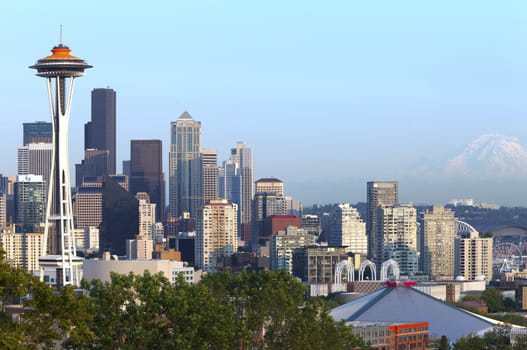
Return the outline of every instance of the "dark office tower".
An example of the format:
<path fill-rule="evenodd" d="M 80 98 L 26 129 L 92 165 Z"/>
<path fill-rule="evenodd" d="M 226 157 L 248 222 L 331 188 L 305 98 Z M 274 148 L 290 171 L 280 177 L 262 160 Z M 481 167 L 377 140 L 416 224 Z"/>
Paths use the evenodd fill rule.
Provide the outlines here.
<path fill-rule="evenodd" d="M 131 140 L 131 174 L 129 182 L 130 188 L 130 192 L 133 196 L 138 192 L 146 192 L 150 197 L 150 202 L 156 204 L 156 221 L 164 221 L 164 209 L 165 205 L 164 194 L 164 176 L 162 170 L 162 144 L 161 140 Z"/>
<path fill-rule="evenodd" d="M 186 110 L 175 122 L 171 122 L 170 148 L 169 155 L 169 197 L 170 215 L 175 218 L 182 216 L 184 212 L 190 212 L 191 218 L 196 218 L 197 214 L 196 207 L 197 199 L 201 200 L 201 170 L 200 161 L 201 139 L 201 123 L 195 121 Z"/>
<path fill-rule="evenodd" d="M 15 201 L 14 188 L 17 176 L 13 175 L 9 176 L 5 176 L 0 173 L 0 191 L 4 193 L 6 198 L 5 197 L 6 205 L 6 223 L 13 223 L 15 220 Z"/>
<path fill-rule="evenodd" d="M 25 146 L 31 143 L 52 143 L 52 123 L 40 121 L 30 123 L 23 123 L 23 145 Z"/>
<path fill-rule="evenodd" d="M 103 182 L 102 222 L 100 226 L 100 252 L 108 251 L 123 257 L 126 253 L 126 239 L 133 239 L 139 233 L 139 201 L 130 193 L 108 176 L 105 176 Z"/>
<path fill-rule="evenodd" d="M 85 125 L 85 149 L 109 150 L 107 174 L 116 174 L 116 93 L 113 89 L 107 88 L 98 88 L 92 90 L 91 121 Z M 96 174 L 100 176 L 105 174 Z"/>
<path fill-rule="evenodd" d="M 80 187 L 82 185 L 84 177 L 100 177 L 108 173 L 109 151 L 107 150 L 90 149 L 86 149 L 84 154 L 84 160 L 82 160 L 81 164 L 75 164 L 76 174 L 76 187 Z"/>
<path fill-rule="evenodd" d="M 103 182 L 104 178 L 102 177 L 84 177 L 82 184 L 78 188 L 74 198 L 74 212 L 76 219 L 76 223 L 75 228 L 80 229 L 84 229 L 88 227 L 96 227 L 98 228 L 102 221 Z M 123 189 L 128 190 L 128 178 L 123 175 L 108 175 L 111 179 L 119 184 Z"/>
<path fill-rule="evenodd" d="M 384 257 L 377 253 L 382 251 L 383 240 L 382 236 L 378 237 L 377 231 L 378 218 L 377 218 L 379 206 L 393 206 L 398 204 L 398 186 L 396 181 L 372 181 L 367 183 L 367 204 L 366 227 L 366 231 L 368 238 L 368 258 L 374 261 L 379 267 Z"/>
<path fill-rule="evenodd" d="M 127 176 L 130 177 L 131 175 L 131 161 L 129 160 L 123 160 L 122 163 L 122 174 Z"/>

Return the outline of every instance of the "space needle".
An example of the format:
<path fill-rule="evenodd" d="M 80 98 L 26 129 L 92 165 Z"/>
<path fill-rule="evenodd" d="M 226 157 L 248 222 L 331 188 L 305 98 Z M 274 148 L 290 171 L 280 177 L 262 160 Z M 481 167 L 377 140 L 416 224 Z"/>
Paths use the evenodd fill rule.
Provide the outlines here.
<path fill-rule="evenodd" d="M 74 230 L 69 168 L 68 141 L 68 129 L 75 78 L 84 76 L 85 69 L 92 68 L 85 61 L 70 54 L 71 50 L 66 46 L 62 44 L 62 30 L 61 33 L 60 43 L 51 50 L 52 54 L 38 60 L 36 64 L 29 67 L 37 70 L 36 75 L 46 79 L 53 131 L 52 148 L 52 159 L 46 210 L 43 247 L 39 263 L 41 267 L 40 278 L 44 278 L 44 271 L 55 270 L 55 281 L 51 280 L 49 282 L 59 287 L 79 284 L 79 268 L 82 264 L 82 259 L 76 256 L 74 237 Z"/>

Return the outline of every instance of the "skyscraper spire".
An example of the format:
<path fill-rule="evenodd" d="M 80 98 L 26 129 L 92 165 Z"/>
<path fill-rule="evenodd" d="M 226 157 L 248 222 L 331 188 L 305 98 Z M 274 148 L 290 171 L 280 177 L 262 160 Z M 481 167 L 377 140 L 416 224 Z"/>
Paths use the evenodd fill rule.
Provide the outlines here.
<path fill-rule="evenodd" d="M 175 218 L 180 216 L 185 212 L 190 212 L 191 216 L 195 218 L 198 210 L 201 205 L 200 201 L 202 197 L 200 162 L 201 140 L 201 123 L 195 121 L 189 113 L 185 110 L 176 121 L 171 123 L 171 135 L 169 159 L 169 197 L 170 215 Z"/>

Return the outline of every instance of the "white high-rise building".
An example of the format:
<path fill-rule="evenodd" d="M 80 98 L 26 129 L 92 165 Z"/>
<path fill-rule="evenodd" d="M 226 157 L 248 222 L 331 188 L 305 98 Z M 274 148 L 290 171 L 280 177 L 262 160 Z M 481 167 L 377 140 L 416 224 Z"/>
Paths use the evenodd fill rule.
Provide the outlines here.
<path fill-rule="evenodd" d="M 290 196 L 285 196 L 286 214 L 287 215 L 300 216 L 302 215 L 303 207 L 301 201 L 293 198 Z"/>
<path fill-rule="evenodd" d="M 99 251 L 99 229 L 95 227 L 86 227 L 84 230 L 84 236 L 85 246 L 86 250 L 91 251 Z"/>
<path fill-rule="evenodd" d="M 423 230 L 422 247 L 421 251 L 423 264 L 423 271 L 429 275 L 434 280 L 454 280 L 455 260 L 454 258 L 455 254 L 454 244 L 457 233 L 456 224 L 456 220 L 452 211 L 439 205 L 432 206 L 432 210 L 427 210 L 423 215 Z"/>
<path fill-rule="evenodd" d="M 224 199 L 210 201 L 204 204 L 197 227 L 196 242 L 195 246 L 196 252 L 196 265 L 207 272 L 215 272 L 218 258 L 229 256 L 237 252 L 238 244 L 237 204 Z"/>
<path fill-rule="evenodd" d="M 99 229 L 96 227 L 90 227 L 92 226 L 82 229 L 78 229 L 78 228 L 74 230 L 76 243 L 76 247 L 77 251 L 88 252 L 95 252 L 99 251 Z"/>
<path fill-rule="evenodd" d="M 399 264 L 401 274 L 410 275 L 415 274 L 418 270 L 417 222 L 417 211 L 411 204 L 406 205 L 386 206 L 379 207 L 377 213 L 377 233 L 378 237 L 382 237 L 383 244 L 382 248 L 383 252 L 384 260 L 393 259 Z"/>
<path fill-rule="evenodd" d="M 493 275 L 492 266 L 492 252 L 493 238 L 480 238 L 478 232 L 471 232 L 469 238 L 457 237 L 455 240 L 455 276 L 461 276 L 468 280 L 475 280 L 479 278 L 483 278 L 488 281 L 492 280 Z"/>
<path fill-rule="evenodd" d="M 378 220 L 377 215 L 379 206 L 392 206 L 398 204 L 398 184 L 394 181 L 371 181 L 367 183 L 367 203 L 366 230 L 368 237 L 368 242 L 369 246 L 368 251 L 368 258 L 376 264 L 379 270 L 384 260 L 382 245 L 383 247 L 383 240 L 382 236 L 377 236 L 378 231 L 377 224 Z"/>
<path fill-rule="evenodd" d="M 1 191 L 0 192 L 0 227 L 2 227 L 6 226 L 7 220 L 7 194 Z"/>
<path fill-rule="evenodd" d="M 332 213 L 331 217 L 329 237 L 329 246 L 346 246 L 346 251 L 366 255 L 368 250 L 368 242 L 366 234 L 366 224 L 360 217 L 360 215 L 356 208 L 352 207 L 348 202 L 344 204 L 340 204 L 336 210 Z"/>
<path fill-rule="evenodd" d="M 139 202 L 139 229 L 138 236 L 145 240 L 153 240 L 154 235 L 152 230 L 156 221 L 156 203 L 150 203 L 150 200 L 148 194 L 144 192 L 138 192 L 135 197 Z"/>
<path fill-rule="evenodd" d="M 285 269 L 292 275 L 293 261 L 293 251 L 298 248 L 302 248 L 316 243 L 317 236 L 309 233 L 303 229 L 290 226 L 283 231 L 279 231 L 274 235 L 272 236 L 271 247 L 271 269 L 276 270 Z"/>

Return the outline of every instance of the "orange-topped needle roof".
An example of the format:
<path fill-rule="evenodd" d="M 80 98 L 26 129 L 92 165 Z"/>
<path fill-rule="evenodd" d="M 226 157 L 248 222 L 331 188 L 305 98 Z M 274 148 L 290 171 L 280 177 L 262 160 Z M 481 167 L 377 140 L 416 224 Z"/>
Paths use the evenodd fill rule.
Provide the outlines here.
<path fill-rule="evenodd" d="M 66 46 L 62 45 L 58 45 L 60 46 L 56 46 L 50 51 L 54 54 L 45 57 L 44 59 L 76 59 L 78 60 L 80 58 L 70 55 L 71 50 Z"/>
<path fill-rule="evenodd" d="M 37 63 L 29 67 L 37 70 L 36 76 L 51 78 L 49 77 L 79 77 L 84 75 L 84 70 L 92 67 L 83 60 L 70 54 L 71 49 L 61 43 L 51 50 L 52 54 L 43 58 L 38 60 Z"/>

